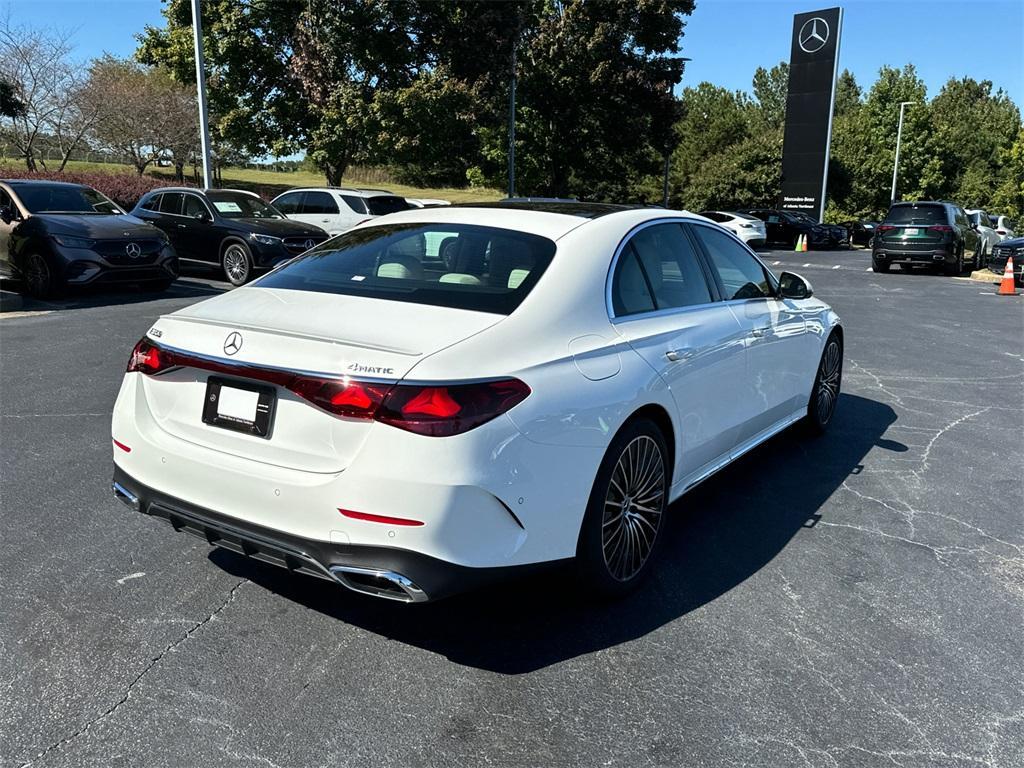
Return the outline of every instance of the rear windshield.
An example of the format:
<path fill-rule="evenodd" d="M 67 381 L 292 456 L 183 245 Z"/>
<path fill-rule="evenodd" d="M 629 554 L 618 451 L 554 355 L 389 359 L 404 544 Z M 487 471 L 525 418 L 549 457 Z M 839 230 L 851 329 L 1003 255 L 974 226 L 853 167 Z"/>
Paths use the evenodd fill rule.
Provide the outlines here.
<path fill-rule="evenodd" d="M 353 229 L 321 244 L 258 281 L 257 286 L 361 296 L 510 315 L 532 289 L 550 263 L 556 248 L 553 240 L 517 231 L 465 224 L 405 223 Z"/>
<path fill-rule="evenodd" d="M 885 219 L 885 223 L 896 224 L 947 224 L 945 208 L 941 205 L 935 204 L 922 204 L 918 205 L 902 205 L 891 207 Z"/>
<path fill-rule="evenodd" d="M 370 214 L 377 216 L 401 211 L 408 210 L 412 207 L 404 198 L 396 196 L 377 196 L 364 199 Z"/>

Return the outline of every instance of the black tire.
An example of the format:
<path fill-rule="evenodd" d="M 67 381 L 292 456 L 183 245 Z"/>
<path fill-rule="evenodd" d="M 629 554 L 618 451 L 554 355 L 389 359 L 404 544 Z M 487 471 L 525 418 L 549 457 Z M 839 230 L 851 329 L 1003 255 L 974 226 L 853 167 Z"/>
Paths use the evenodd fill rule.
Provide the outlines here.
<path fill-rule="evenodd" d="M 254 277 L 254 268 L 251 254 L 246 244 L 236 241 L 232 241 L 225 247 L 221 257 L 221 266 L 226 279 L 234 286 L 242 286 Z"/>
<path fill-rule="evenodd" d="M 872 258 L 872 268 L 873 272 L 878 273 L 888 273 L 890 270 L 890 264 L 885 262 L 880 262 Z"/>
<path fill-rule="evenodd" d="M 603 597 L 617 597 L 632 591 L 649 575 L 655 564 L 664 538 L 665 518 L 671 473 L 668 448 L 661 430 L 652 420 L 639 418 L 627 423 L 613 439 L 598 470 L 578 539 L 576 566 L 581 580 L 587 589 Z"/>
<path fill-rule="evenodd" d="M 20 270 L 25 293 L 37 299 L 44 300 L 57 298 L 63 294 L 64 285 L 54 276 L 52 268 L 44 256 L 40 254 L 32 253 L 26 257 L 24 267 Z"/>
<path fill-rule="evenodd" d="M 975 260 L 975 269 L 980 270 L 986 268 L 989 262 L 990 257 L 990 253 L 986 253 L 983 244 L 976 253 Z"/>
<path fill-rule="evenodd" d="M 958 276 L 962 274 L 964 270 L 963 249 L 961 248 L 957 256 L 956 260 L 953 265 L 947 264 L 944 267 L 944 271 L 947 276 Z"/>
<path fill-rule="evenodd" d="M 826 431 L 833 418 L 841 390 L 843 347 L 841 337 L 834 331 L 827 340 L 819 363 L 807 408 L 807 414 L 804 420 L 809 432 L 814 435 L 821 435 Z"/>

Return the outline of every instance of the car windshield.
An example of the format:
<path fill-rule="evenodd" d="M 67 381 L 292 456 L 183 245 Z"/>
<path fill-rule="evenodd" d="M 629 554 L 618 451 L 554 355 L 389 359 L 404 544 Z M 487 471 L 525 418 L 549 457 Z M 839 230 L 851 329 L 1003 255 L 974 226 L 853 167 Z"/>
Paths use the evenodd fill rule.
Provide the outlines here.
<path fill-rule="evenodd" d="M 366 198 L 365 197 L 364 201 L 368 208 L 370 214 L 377 216 L 411 209 L 413 207 L 404 198 L 396 196 L 375 196 Z"/>
<path fill-rule="evenodd" d="M 944 206 L 937 204 L 921 204 L 919 205 L 898 205 L 891 208 L 885 219 L 885 223 L 892 224 L 947 224 Z"/>
<path fill-rule="evenodd" d="M 748 214 L 742 213 L 737 213 L 729 212 L 729 215 L 732 215 L 736 217 L 745 219 L 753 221 L 761 221 L 756 217 Z"/>
<path fill-rule="evenodd" d="M 416 303 L 509 315 L 532 289 L 550 263 L 556 247 L 552 240 L 523 232 L 469 224 L 407 223 L 355 228 L 308 251 L 255 283 L 259 287 L 312 291 Z"/>
<path fill-rule="evenodd" d="M 282 219 L 286 217 L 275 208 L 257 197 L 243 193 L 220 191 L 216 192 L 208 192 L 207 196 L 220 216 L 230 219 L 248 218 L 257 219 Z"/>
<path fill-rule="evenodd" d="M 116 204 L 99 192 L 89 187 L 60 184 L 34 184 L 17 187 L 17 194 L 24 206 L 33 214 L 54 213 L 84 215 L 116 215 L 124 213 Z"/>

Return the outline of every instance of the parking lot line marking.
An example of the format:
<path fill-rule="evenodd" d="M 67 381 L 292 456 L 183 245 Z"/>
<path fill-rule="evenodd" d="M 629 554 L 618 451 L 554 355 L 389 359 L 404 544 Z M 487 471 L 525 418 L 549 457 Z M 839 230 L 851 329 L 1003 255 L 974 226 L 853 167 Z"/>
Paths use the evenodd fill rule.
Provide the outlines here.
<path fill-rule="evenodd" d="M 777 260 L 773 262 L 773 265 L 777 265 L 781 264 L 781 261 Z"/>
<path fill-rule="evenodd" d="M 811 266 L 811 264 L 810 263 L 806 263 L 802 265 L 802 267 L 807 268 Z"/>
<path fill-rule="evenodd" d="M 831 268 L 834 269 L 840 269 L 841 265 L 835 265 Z"/>
<path fill-rule="evenodd" d="M 873 268 L 871 267 L 869 267 L 864 271 L 871 272 Z"/>
<path fill-rule="evenodd" d="M 36 310 L 34 311 L 16 311 L 0 313 L 0 320 L 40 316 L 51 314 L 53 310 Z"/>

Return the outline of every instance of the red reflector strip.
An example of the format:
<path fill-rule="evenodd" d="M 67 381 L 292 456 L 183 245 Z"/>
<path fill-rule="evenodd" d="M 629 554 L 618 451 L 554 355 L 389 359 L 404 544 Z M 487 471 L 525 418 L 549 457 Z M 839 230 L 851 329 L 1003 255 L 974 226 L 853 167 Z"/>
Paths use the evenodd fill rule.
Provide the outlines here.
<path fill-rule="evenodd" d="M 112 438 L 114 445 L 122 450 L 127 453 L 130 453 L 132 449 L 128 446 L 122 443 L 117 440 Z"/>
<path fill-rule="evenodd" d="M 344 516 L 354 519 L 377 523 L 404 526 L 421 526 L 425 524 L 421 521 L 395 517 L 378 515 L 339 508 L 338 511 Z"/>

